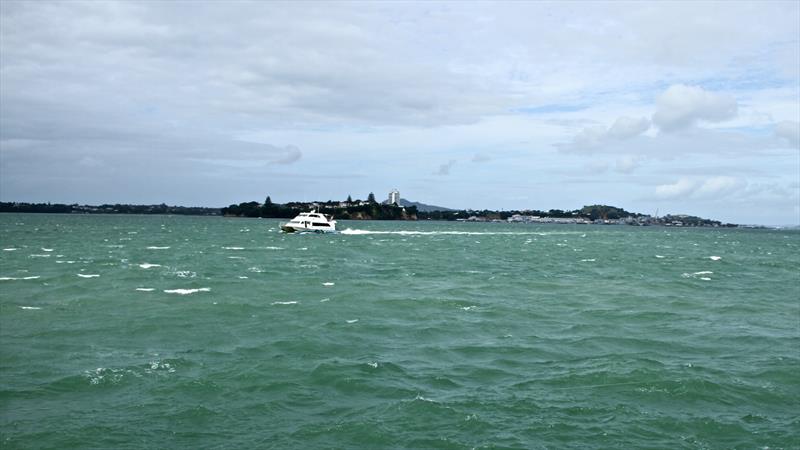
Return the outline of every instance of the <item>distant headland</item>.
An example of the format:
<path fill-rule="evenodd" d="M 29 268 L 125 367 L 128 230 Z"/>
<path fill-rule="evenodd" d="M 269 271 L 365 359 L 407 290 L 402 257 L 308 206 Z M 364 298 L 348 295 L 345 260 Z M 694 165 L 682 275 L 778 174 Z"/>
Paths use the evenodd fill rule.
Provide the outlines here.
<path fill-rule="evenodd" d="M 551 209 L 547 211 L 537 210 L 458 210 L 409 201 L 399 197 L 399 193 L 395 190 L 390 193 L 388 200 L 378 202 L 372 193 L 364 200 L 348 198 L 343 201 L 290 202 L 282 204 L 274 203 L 268 195 L 264 202 L 250 201 L 219 208 L 154 205 L 111 204 L 93 205 L 11 202 L 0 202 L 0 212 L 86 214 L 148 214 L 193 215 L 260 218 L 291 218 L 302 212 L 314 209 L 322 213 L 329 214 L 340 220 L 430 220 L 478 222 L 542 223 L 577 224 L 619 224 L 639 226 L 698 227 L 735 227 L 739 225 L 687 215 L 674 215 L 654 216 L 626 211 L 622 208 L 605 205 L 589 205 L 577 210 L 567 210 Z"/>

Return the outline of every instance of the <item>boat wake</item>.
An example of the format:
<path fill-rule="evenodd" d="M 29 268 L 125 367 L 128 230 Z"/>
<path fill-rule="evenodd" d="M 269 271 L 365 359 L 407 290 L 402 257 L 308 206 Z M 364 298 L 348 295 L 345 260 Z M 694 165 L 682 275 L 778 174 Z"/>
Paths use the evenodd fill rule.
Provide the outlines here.
<path fill-rule="evenodd" d="M 467 235 L 471 236 L 476 235 L 513 235 L 511 236 L 528 235 L 544 236 L 553 235 L 562 235 L 579 234 L 572 232 L 500 232 L 456 231 L 411 231 L 407 230 L 393 231 L 380 231 L 370 230 L 346 229 L 339 232 L 340 234 L 349 235 L 422 235 L 426 236 L 441 235 Z"/>

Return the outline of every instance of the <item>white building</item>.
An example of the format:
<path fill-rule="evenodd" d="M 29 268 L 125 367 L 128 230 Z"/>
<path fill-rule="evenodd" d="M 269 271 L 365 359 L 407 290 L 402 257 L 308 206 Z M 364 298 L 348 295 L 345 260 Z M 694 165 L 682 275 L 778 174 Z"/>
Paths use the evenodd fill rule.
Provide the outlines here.
<path fill-rule="evenodd" d="M 395 204 L 400 205 L 400 194 L 398 190 L 397 189 L 393 189 L 389 194 L 388 203 L 391 204 Z"/>

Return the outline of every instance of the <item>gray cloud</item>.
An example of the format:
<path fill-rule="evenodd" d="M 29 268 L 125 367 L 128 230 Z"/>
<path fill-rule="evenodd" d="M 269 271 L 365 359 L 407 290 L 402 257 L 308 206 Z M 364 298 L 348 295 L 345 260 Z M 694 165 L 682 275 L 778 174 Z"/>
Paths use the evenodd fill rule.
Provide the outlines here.
<path fill-rule="evenodd" d="M 785 139 L 791 146 L 796 148 L 800 147 L 800 122 L 784 121 L 776 124 L 774 131 L 775 136 Z"/>
<path fill-rule="evenodd" d="M 450 172 L 451 168 L 455 165 L 457 161 L 455 160 L 449 160 L 447 163 L 440 165 L 438 169 L 435 173 L 435 175 L 445 176 L 450 174 Z"/>
<path fill-rule="evenodd" d="M 481 163 L 488 162 L 492 160 L 491 156 L 485 153 L 477 153 L 472 156 L 471 162 L 477 163 Z"/>

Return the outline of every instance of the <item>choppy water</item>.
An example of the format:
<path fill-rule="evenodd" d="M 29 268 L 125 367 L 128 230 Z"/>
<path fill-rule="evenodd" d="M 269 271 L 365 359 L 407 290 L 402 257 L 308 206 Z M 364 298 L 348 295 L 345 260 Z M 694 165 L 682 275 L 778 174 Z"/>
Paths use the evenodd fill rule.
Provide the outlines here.
<path fill-rule="evenodd" d="M 800 233 L 787 231 L 389 222 L 340 222 L 338 235 L 288 235 L 277 233 L 277 221 L 197 217 L 21 215 L 1 214 L 0 223 L 0 429 L 5 448 L 800 448 Z"/>

